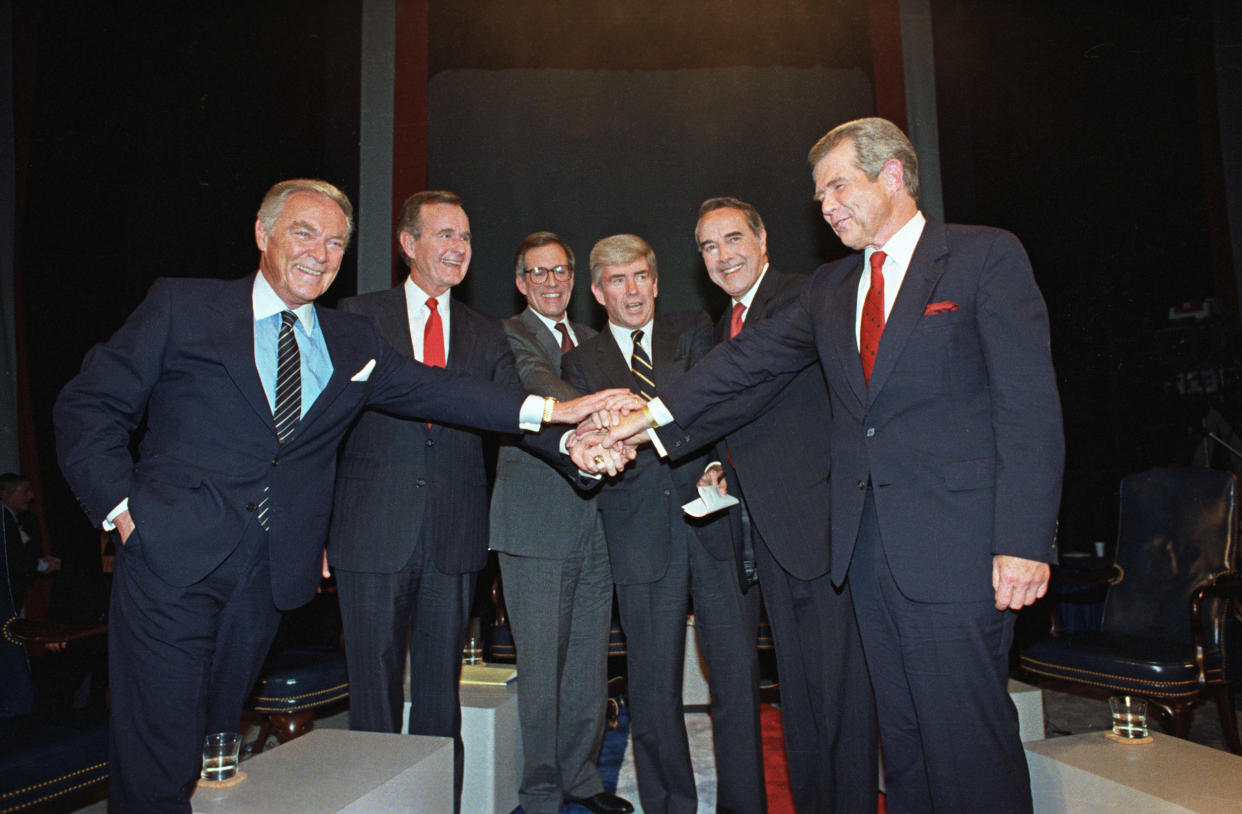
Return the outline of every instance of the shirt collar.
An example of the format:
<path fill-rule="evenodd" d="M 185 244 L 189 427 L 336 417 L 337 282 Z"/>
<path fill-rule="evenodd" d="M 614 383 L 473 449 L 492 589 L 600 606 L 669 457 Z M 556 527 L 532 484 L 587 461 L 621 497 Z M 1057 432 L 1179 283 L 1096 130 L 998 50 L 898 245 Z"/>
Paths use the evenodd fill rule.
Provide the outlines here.
<path fill-rule="evenodd" d="M 256 275 L 255 281 L 252 291 L 252 305 L 255 321 L 261 321 L 289 309 L 276 293 L 260 270 Z M 307 303 L 293 310 L 306 333 L 311 334 L 316 323 L 315 313 L 313 303 Z"/>
<path fill-rule="evenodd" d="M 564 324 L 568 330 L 570 328 L 568 318 L 564 318 L 560 321 L 555 321 L 536 311 L 528 306 L 528 310 L 547 327 L 554 335 L 558 335 L 556 328 L 557 325 Z"/>
<path fill-rule="evenodd" d="M 610 321 L 608 324 L 609 328 L 620 347 L 624 348 L 628 345 L 632 345 L 632 335 L 635 330 L 642 330 L 647 347 L 651 344 L 651 332 L 654 321 L 654 317 L 638 329 L 635 329 L 623 326 L 618 326 Z"/>
<path fill-rule="evenodd" d="M 407 275 L 404 284 L 404 288 L 407 300 L 418 306 L 425 308 L 426 302 L 430 295 L 419 286 Z M 437 311 L 443 315 L 450 305 L 452 288 L 448 288 L 438 296 L 434 298 L 437 302 Z"/>
<path fill-rule="evenodd" d="M 903 271 L 908 267 L 915 249 L 925 225 L 926 219 L 919 210 L 880 248 L 867 248 L 864 252 L 864 265 L 869 264 L 871 255 L 876 251 L 880 250 L 884 251 L 888 259 Z"/>

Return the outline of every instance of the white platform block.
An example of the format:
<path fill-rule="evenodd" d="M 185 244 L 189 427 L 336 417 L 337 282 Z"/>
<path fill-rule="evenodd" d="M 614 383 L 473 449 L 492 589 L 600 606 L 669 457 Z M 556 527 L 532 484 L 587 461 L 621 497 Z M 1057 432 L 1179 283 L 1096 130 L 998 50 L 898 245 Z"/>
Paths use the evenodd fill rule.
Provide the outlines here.
<path fill-rule="evenodd" d="M 1041 740 L 1045 738 L 1045 722 L 1042 689 L 1010 678 L 1008 685 L 1008 692 L 1015 705 L 1018 715 L 1020 739 L 1024 743 L 1034 740 Z"/>
<path fill-rule="evenodd" d="M 244 780 L 233 786 L 217 789 L 199 786 L 190 803 L 195 814 L 417 814 L 453 814 L 453 746 L 450 738 L 355 732 L 321 728 L 241 763 Z"/>
<path fill-rule="evenodd" d="M 702 707 L 710 705 L 710 695 L 708 683 L 708 667 L 699 650 L 694 615 L 687 616 L 686 641 L 683 668 L 683 705 L 687 707 Z"/>
<path fill-rule="evenodd" d="M 1121 744 L 1108 739 L 1104 732 L 1090 732 L 1083 734 L 1029 742 L 1025 746 L 1036 814 L 1142 814 L 1196 812 L 1203 814 L 1234 814 L 1242 809 L 1242 757 L 1155 732 L 1151 744 Z"/>
<path fill-rule="evenodd" d="M 508 814 L 519 806 L 518 792 L 523 761 L 518 713 L 516 682 L 501 687 L 463 684 L 460 690 L 462 713 L 462 734 L 465 752 L 464 778 L 461 811 L 491 814 Z"/>
<path fill-rule="evenodd" d="M 473 814 L 509 814 L 519 805 L 518 794 L 522 765 L 521 737 L 518 716 L 516 681 L 500 686 L 473 684 L 463 681 L 459 689 L 462 717 L 462 736 L 464 752 L 463 785 L 461 811 Z M 406 697 L 403 710 L 402 733 L 408 732 L 410 707 L 408 673 L 404 681 Z M 503 669 L 512 670 L 511 665 L 497 665 Z"/>

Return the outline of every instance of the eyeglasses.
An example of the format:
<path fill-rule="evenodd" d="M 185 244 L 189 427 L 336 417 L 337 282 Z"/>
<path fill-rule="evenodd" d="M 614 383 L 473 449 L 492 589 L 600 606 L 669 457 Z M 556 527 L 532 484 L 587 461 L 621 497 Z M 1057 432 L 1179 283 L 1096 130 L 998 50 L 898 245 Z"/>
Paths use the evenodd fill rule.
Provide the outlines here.
<path fill-rule="evenodd" d="M 573 272 L 572 267 L 565 265 L 558 265 L 552 268 L 540 267 L 536 267 L 528 269 L 524 272 L 533 283 L 540 284 L 544 283 L 550 273 L 556 281 L 566 281 L 572 278 Z"/>

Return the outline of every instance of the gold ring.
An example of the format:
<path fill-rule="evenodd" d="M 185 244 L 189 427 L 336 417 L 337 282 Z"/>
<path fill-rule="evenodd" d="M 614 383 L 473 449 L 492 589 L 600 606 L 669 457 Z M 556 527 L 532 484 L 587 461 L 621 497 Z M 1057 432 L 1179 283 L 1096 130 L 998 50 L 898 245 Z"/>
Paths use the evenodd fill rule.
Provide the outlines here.
<path fill-rule="evenodd" d="M 606 460 L 604 456 L 600 455 L 596 455 L 592 460 L 596 466 L 602 466 Z"/>

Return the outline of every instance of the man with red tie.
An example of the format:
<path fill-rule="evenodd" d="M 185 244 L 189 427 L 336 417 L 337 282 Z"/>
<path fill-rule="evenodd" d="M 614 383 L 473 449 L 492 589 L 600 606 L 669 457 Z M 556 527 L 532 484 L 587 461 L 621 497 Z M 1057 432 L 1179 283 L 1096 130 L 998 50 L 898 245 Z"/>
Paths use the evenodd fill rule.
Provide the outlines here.
<path fill-rule="evenodd" d="M 463 760 L 458 693 L 461 658 L 476 576 L 487 562 L 489 503 L 483 433 L 463 427 L 395 417 L 380 411 L 365 411 L 347 438 L 338 465 L 328 556 L 336 570 L 350 679 L 350 726 L 359 731 L 397 732 L 401 729 L 407 641 L 411 652 L 409 733 L 453 737 L 456 745 L 456 800 L 460 799 Z M 398 287 L 342 300 L 340 310 L 373 317 L 385 339 L 400 352 L 431 365 L 523 389 L 500 320 L 479 313 L 451 296 L 451 290 L 465 278 L 471 259 L 471 227 L 458 195 L 448 191 L 423 191 L 407 199 L 398 218 L 398 241 L 411 273 Z"/>
<path fill-rule="evenodd" d="M 813 364 L 775 379 L 776 394 L 763 414 L 724 437 L 717 446 L 718 460 L 705 474 L 705 482 L 725 481 L 719 487 L 743 499 L 740 573 L 757 573 L 776 647 L 782 718 L 792 797 L 798 812 L 864 811 L 875 806 L 878 779 L 875 709 L 848 587 L 834 587 L 830 574 L 829 523 L 829 438 L 827 426 L 808 432 L 821 417 L 831 414 L 823 372 Z M 730 297 L 730 305 L 716 322 L 715 338 L 719 343 L 761 324 L 798 299 L 810 277 L 783 273 L 769 266 L 766 228 L 754 206 L 733 197 L 716 197 L 702 202 L 694 236 L 710 279 Z M 675 461 L 718 435 L 722 425 L 702 420 L 689 429 L 671 426 L 657 433 Z M 745 396 L 734 408 L 748 409 Z"/>
<path fill-rule="evenodd" d="M 747 391 L 817 360 L 829 384 L 831 411 L 800 426 L 807 434 L 831 427 L 831 573 L 834 584 L 849 583 L 877 705 L 890 812 L 1031 811 L 1028 769 L 1006 683 L 1016 610 L 1044 595 L 1054 551 L 1064 452 L 1060 404 L 1050 355 L 1048 317 L 1028 259 L 1016 236 L 999 229 L 943 224 L 918 211 L 918 160 L 907 137 L 891 121 L 870 118 L 844 123 L 823 136 L 808 155 L 822 215 L 842 242 L 859 253 L 820 268 L 796 303 L 710 352 L 696 367 L 661 391 L 659 400 L 623 419 L 613 434 L 621 437 L 673 419 L 690 428 L 732 400 L 756 401 Z"/>

